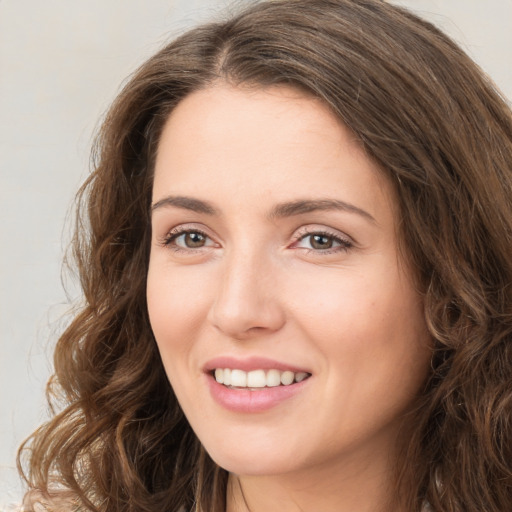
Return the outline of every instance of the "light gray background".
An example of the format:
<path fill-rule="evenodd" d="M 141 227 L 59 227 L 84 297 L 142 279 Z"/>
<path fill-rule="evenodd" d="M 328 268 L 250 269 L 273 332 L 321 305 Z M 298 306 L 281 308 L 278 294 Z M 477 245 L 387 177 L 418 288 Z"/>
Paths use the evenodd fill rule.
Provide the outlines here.
<path fill-rule="evenodd" d="M 125 78 L 168 39 L 190 25 L 210 18 L 234 2 L 214 0 L 0 0 L 0 332 L 0 512 L 8 509 L 11 503 L 19 502 L 21 493 L 14 465 L 16 447 L 45 417 L 44 386 L 50 372 L 51 349 L 64 323 L 63 319 L 69 304 L 61 284 L 61 261 L 70 234 L 66 222 L 76 189 L 86 175 L 92 134 L 99 120 Z M 437 24 L 455 38 L 492 77 L 508 98 L 512 98 L 512 0 L 395 0 L 399 4 L 408 6 Z"/>

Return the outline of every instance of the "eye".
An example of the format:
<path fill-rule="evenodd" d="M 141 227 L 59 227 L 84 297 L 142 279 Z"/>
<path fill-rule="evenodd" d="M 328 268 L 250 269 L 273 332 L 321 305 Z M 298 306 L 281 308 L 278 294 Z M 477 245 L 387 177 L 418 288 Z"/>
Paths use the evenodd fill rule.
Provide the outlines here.
<path fill-rule="evenodd" d="M 187 229 L 177 228 L 168 234 L 163 241 L 163 245 L 173 248 L 175 250 L 190 250 L 199 249 L 216 245 L 210 237 L 200 230 L 194 229 Z"/>
<path fill-rule="evenodd" d="M 341 237 L 343 236 L 327 232 L 322 232 L 312 231 L 304 234 L 300 234 L 298 240 L 293 244 L 294 248 L 301 248 L 316 252 L 322 252 L 329 253 L 341 251 L 345 251 L 353 247 L 353 243 L 347 238 Z"/>
<path fill-rule="evenodd" d="M 313 235 L 308 235 L 301 240 L 303 243 L 307 241 L 311 248 L 318 250 L 331 249 L 336 243 L 334 237 L 322 234 L 311 234 Z"/>

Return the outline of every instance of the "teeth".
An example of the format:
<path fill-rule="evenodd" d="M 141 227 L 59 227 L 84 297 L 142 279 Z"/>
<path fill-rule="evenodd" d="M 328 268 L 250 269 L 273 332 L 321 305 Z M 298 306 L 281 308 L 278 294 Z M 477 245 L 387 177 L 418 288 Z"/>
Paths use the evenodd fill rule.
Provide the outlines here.
<path fill-rule="evenodd" d="M 224 382 L 224 370 L 219 368 L 217 369 L 215 369 L 215 374 L 214 372 L 215 379 L 217 382 L 223 384 Z"/>
<path fill-rule="evenodd" d="M 281 371 L 273 369 L 267 371 L 260 369 L 247 372 L 239 369 L 222 368 L 217 368 L 214 372 L 215 379 L 218 383 L 237 388 L 252 388 L 275 387 L 281 385 L 288 386 L 295 382 L 298 383 L 307 378 L 309 374 L 305 372 L 301 372 L 295 373 L 291 371 Z"/>
<path fill-rule="evenodd" d="M 266 376 L 264 370 L 255 370 L 247 373 L 247 387 L 256 388 L 261 388 L 266 386 Z"/>
<path fill-rule="evenodd" d="M 281 372 L 278 370 L 272 370 L 274 369 L 267 371 L 266 378 L 266 386 L 269 387 L 275 387 L 280 385 L 281 383 Z"/>
<path fill-rule="evenodd" d="M 295 375 L 295 380 L 297 383 L 300 382 L 305 379 L 308 375 L 308 374 L 304 372 L 300 372 L 296 374 Z"/>
<path fill-rule="evenodd" d="M 235 369 L 234 368 L 231 372 L 231 386 L 236 387 L 247 387 L 247 372 L 241 370 Z"/>
<path fill-rule="evenodd" d="M 293 381 L 294 383 L 294 378 L 295 376 L 293 372 L 289 371 L 283 371 L 285 372 L 281 373 L 281 384 L 287 386 L 285 385 L 290 385 Z"/>

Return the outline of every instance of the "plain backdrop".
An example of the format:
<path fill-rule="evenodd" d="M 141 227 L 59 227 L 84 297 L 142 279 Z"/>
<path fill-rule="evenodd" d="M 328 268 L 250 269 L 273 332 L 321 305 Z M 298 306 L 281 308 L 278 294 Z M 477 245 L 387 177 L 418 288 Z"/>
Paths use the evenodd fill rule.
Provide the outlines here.
<path fill-rule="evenodd" d="M 217 16 L 237 3 L 217 0 L 33 0 L 0 0 L 0 355 L 0 512 L 22 499 L 15 467 L 15 455 L 18 444 L 46 417 L 44 387 L 50 373 L 52 348 L 65 322 L 69 301 L 61 283 L 61 262 L 70 236 L 69 219 L 74 193 L 87 174 L 92 135 L 106 109 L 127 76 L 166 41 L 188 26 Z M 512 0 L 396 0 L 435 23 L 457 40 L 494 80 L 508 98 L 512 98 Z M 72 286 L 68 295 L 77 296 Z"/>

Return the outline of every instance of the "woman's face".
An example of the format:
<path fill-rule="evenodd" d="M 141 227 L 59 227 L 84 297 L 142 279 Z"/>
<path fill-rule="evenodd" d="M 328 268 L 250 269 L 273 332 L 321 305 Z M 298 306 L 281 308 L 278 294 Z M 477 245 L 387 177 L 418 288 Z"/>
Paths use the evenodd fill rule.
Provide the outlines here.
<path fill-rule="evenodd" d="M 239 474 L 265 475 L 334 468 L 356 459 L 361 465 L 390 455 L 402 417 L 424 381 L 429 363 L 429 344 L 420 300 L 407 265 L 398 253 L 395 202 L 390 185 L 347 130 L 322 103 L 286 87 L 256 90 L 218 86 L 189 95 L 172 113 L 163 131 L 156 160 L 152 215 L 152 241 L 147 290 L 150 319 L 167 375 L 189 422 L 210 455 L 222 467 Z"/>

